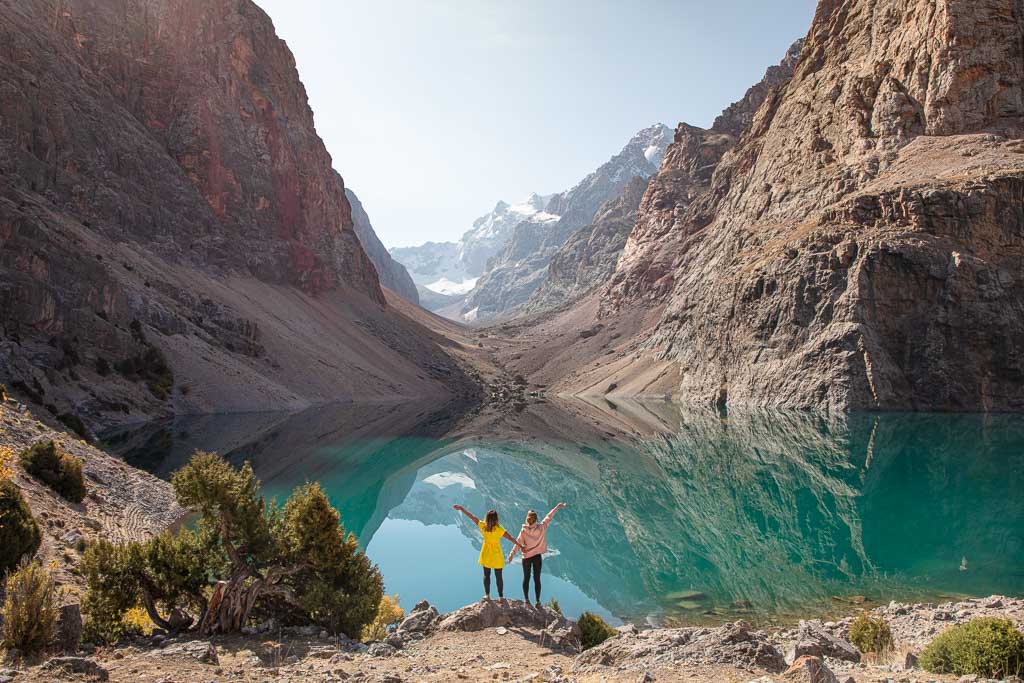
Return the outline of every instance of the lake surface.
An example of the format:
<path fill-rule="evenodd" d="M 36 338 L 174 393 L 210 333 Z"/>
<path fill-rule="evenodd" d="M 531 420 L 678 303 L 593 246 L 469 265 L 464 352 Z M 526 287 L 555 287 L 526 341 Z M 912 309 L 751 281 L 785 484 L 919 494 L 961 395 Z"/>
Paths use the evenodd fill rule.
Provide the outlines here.
<path fill-rule="evenodd" d="M 480 516 L 493 506 L 514 536 L 529 508 L 544 514 L 559 501 L 568 503 L 549 530 L 549 552 L 544 559 L 544 599 L 556 598 L 567 615 L 593 610 L 614 621 L 660 624 L 717 622 L 741 615 L 752 620 L 785 621 L 801 615 L 845 612 L 864 597 L 871 603 L 955 595 L 1024 594 L 1024 418 L 1016 416 L 864 414 L 828 418 L 800 413 L 716 413 L 661 403 L 572 403 L 535 404 L 520 414 L 456 429 L 455 416 L 417 406 L 331 406 L 293 415 L 263 414 L 188 418 L 109 436 L 108 446 L 134 464 L 167 478 L 197 448 L 220 452 L 234 462 L 250 460 L 269 494 L 284 498 L 293 487 L 308 480 L 319 481 L 370 558 L 380 566 L 389 593 L 398 593 L 405 608 L 424 598 L 446 611 L 480 598 L 479 531 L 451 507 L 458 502 Z M 521 566 L 506 567 L 506 597 L 521 598 Z"/>

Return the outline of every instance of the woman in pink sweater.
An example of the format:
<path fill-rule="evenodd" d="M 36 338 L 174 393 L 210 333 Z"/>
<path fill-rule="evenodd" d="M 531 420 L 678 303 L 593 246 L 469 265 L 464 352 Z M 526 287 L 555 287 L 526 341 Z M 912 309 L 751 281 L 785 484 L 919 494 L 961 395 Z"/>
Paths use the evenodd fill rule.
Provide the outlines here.
<path fill-rule="evenodd" d="M 529 588 L 530 576 L 532 570 L 537 607 L 541 607 L 541 572 L 543 553 L 547 551 L 546 538 L 546 531 L 556 512 L 561 509 L 567 507 L 564 502 L 555 506 L 542 521 L 538 522 L 538 514 L 531 509 L 527 514 L 526 519 L 516 540 L 517 544 L 509 553 L 508 562 L 511 562 L 518 549 L 522 546 L 523 556 L 523 589 L 525 601 L 529 604 Z"/>

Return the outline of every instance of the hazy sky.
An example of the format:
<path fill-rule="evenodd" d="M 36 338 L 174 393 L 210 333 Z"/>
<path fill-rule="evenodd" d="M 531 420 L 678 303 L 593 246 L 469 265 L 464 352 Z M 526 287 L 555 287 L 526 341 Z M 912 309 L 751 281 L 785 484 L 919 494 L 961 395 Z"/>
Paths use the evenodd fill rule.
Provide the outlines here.
<path fill-rule="evenodd" d="M 659 121 L 674 128 L 679 121 L 705 126 L 779 60 L 793 40 L 806 35 L 816 0 L 474 0 L 258 0 L 294 53 L 319 132 L 346 182 L 360 197 L 380 238 L 388 247 L 414 245 L 427 241 L 455 240 L 500 199 L 516 202 L 534 191 L 544 194 L 567 189 L 618 151 L 637 130 Z"/>

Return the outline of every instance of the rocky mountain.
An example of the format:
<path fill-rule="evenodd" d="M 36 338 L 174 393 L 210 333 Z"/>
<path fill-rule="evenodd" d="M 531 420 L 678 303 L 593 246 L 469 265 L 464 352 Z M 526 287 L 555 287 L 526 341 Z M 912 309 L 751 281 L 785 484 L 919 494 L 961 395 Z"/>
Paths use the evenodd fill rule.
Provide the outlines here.
<path fill-rule="evenodd" d="M 599 209 L 607 202 L 619 197 L 633 178 L 646 179 L 657 173 L 670 140 L 671 131 L 665 125 L 658 124 L 637 132 L 620 152 L 569 190 L 553 196 L 547 204 L 546 213 L 558 216 L 557 220 L 526 220 L 517 224 L 504 247 L 497 253 L 463 305 L 463 315 L 468 320 L 487 320 L 525 303 L 542 282 L 550 259 L 575 231 L 591 223 Z"/>
<path fill-rule="evenodd" d="M 1017 348 L 1024 323 L 1024 63 L 1021 59 L 1024 13 L 1016 0 L 953 1 L 821 0 L 790 80 L 770 89 L 734 148 L 724 152 L 704 189 L 690 182 L 691 150 L 703 150 L 702 135 L 683 129 L 648 191 L 612 282 L 593 301 L 599 322 L 588 361 L 581 356 L 556 379 L 566 390 L 669 394 L 720 405 L 754 405 L 833 409 L 1024 410 L 1024 362 Z M 599 352 L 616 320 L 628 329 L 610 350 Z M 549 345 L 562 345 L 575 322 L 566 317 Z"/>
<path fill-rule="evenodd" d="M 388 251 L 380 241 L 373 228 L 368 215 L 359 199 L 351 189 L 345 187 L 345 195 L 351 207 L 353 227 L 364 250 L 376 269 L 381 284 L 414 303 L 419 303 L 419 295 L 415 284 L 404 267 L 392 258 Z"/>
<path fill-rule="evenodd" d="M 630 180 L 621 196 L 606 202 L 598 211 L 591 224 L 575 232 L 551 258 L 541 283 L 531 296 L 524 310 L 528 312 L 537 312 L 572 301 L 604 282 L 614 273 L 619 256 L 636 221 L 638 208 L 648 185 L 648 180 L 635 176 Z"/>
<path fill-rule="evenodd" d="M 319 136 L 292 56 L 264 12 L 248 0 L 143 0 L 126 4 L 94 0 L 27 0 L 0 7 L 0 308 L 0 379 L 18 396 L 96 426 L 172 413 L 297 407 L 342 398 L 441 395 L 461 385 L 461 372 L 431 334 L 410 318 L 414 310 L 389 304 L 354 229 L 351 208 Z"/>
<path fill-rule="evenodd" d="M 420 246 L 395 248 L 391 250 L 391 255 L 408 269 L 416 285 L 447 297 L 443 306 L 451 306 L 455 299 L 460 299 L 474 287 L 478 278 L 485 272 L 488 262 L 506 244 L 516 225 L 525 220 L 533 220 L 543 224 L 554 222 L 559 218 L 544 211 L 551 198 L 533 193 L 525 200 L 512 205 L 500 200 L 492 211 L 476 219 L 471 229 L 465 232 L 459 242 L 428 242 Z M 441 306 L 426 304 L 428 310 L 440 310 Z M 435 303 L 442 300 L 429 296 L 424 299 Z"/>

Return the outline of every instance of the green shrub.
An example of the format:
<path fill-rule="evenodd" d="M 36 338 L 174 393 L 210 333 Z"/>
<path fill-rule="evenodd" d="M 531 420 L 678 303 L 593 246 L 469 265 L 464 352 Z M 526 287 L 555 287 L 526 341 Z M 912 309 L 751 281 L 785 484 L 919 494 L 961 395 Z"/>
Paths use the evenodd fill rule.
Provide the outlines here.
<path fill-rule="evenodd" d="M 958 675 L 976 675 L 988 678 L 1002 678 L 1018 674 L 1024 667 L 1024 635 L 1007 619 L 988 617 L 975 619 L 967 623 L 955 626 L 937 636 L 923 651 L 919 661 L 922 668 L 933 673 L 950 673 Z"/>
<path fill-rule="evenodd" d="M 616 631 L 599 616 L 590 612 L 584 612 L 579 618 L 578 623 L 581 633 L 581 647 L 585 650 L 600 644 L 610 637 L 616 635 Z"/>
<path fill-rule="evenodd" d="M 23 556 L 33 556 L 41 543 L 40 530 L 18 487 L 12 479 L 2 478 L 0 482 L 0 576 L 17 565 Z"/>
<path fill-rule="evenodd" d="M 874 617 L 865 611 L 861 611 L 851 624 L 849 633 L 851 642 L 863 653 L 882 653 L 890 651 L 893 645 L 891 629 L 885 620 L 881 617 Z"/>
<path fill-rule="evenodd" d="M 82 464 L 80 460 L 59 448 L 53 441 L 37 443 L 20 454 L 20 463 L 27 473 L 43 482 L 53 490 L 67 500 L 76 503 L 82 502 L 85 495 L 85 487 L 82 471 Z"/>
<path fill-rule="evenodd" d="M 144 381 L 152 394 L 160 400 L 165 400 L 169 395 L 173 387 L 173 374 L 162 351 L 147 342 L 142 353 L 118 362 L 115 366 L 118 372 L 128 379 L 135 381 Z"/>
<path fill-rule="evenodd" d="M 190 625 L 161 616 L 159 608 L 172 615 L 177 610 L 198 613 L 204 611 L 208 604 L 204 593 L 214 568 L 210 561 L 213 549 L 209 539 L 187 528 L 176 533 L 166 532 L 144 542 L 115 545 L 104 539 L 97 539 L 86 547 L 80 567 L 88 588 L 82 602 L 83 633 L 86 640 L 99 644 L 111 644 L 125 636 L 138 634 L 138 619 L 128 618 L 133 610 L 144 609 L 150 621 L 168 630 L 180 630 Z"/>
<path fill-rule="evenodd" d="M 108 643 L 126 633 L 125 612 L 142 606 L 153 623 L 168 630 L 181 630 L 192 626 L 204 635 L 238 631 L 257 615 L 316 624 L 331 632 L 359 635 L 377 616 L 383 595 L 383 584 L 379 571 L 359 549 L 354 537 L 347 533 L 319 485 L 309 484 L 297 488 L 282 508 L 266 504 L 259 492 L 260 485 L 248 463 L 238 470 L 215 454 L 196 452 L 191 462 L 173 476 L 172 483 L 178 503 L 200 515 L 194 529 L 164 534 L 146 542 L 116 546 L 101 540 L 89 544 L 81 565 L 88 589 L 83 604 L 89 640 Z"/>
<path fill-rule="evenodd" d="M 3 644 L 9 650 L 16 649 L 25 655 L 35 655 L 47 648 L 54 638 L 58 610 L 56 604 L 56 588 L 49 571 L 36 562 L 26 558 L 20 562 L 17 569 L 7 577 L 5 590 L 3 632 Z"/>
<path fill-rule="evenodd" d="M 164 355 L 158 348 L 148 341 L 138 320 L 133 320 L 130 325 L 131 334 L 135 342 L 143 346 L 143 352 L 137 355 L 115 363 L 115 369 L 128 379 L 135 381 L 145 381 L 151 393 L 160 400 L 166 400 L 173 389 L 173 374 Z"/>
<path fill-rule="evenodd" d="M 76 415 L 72 413 L 63 413 L 57 416 L 57 419 L 74 433 L 82 439 L 86 441 L 90 441 L 90 435 L 88 429 L 80 418 Z"/>
<path fill-rule="evenodd" d="M 381 599 L 376 616 L 372 622 L 363 628 L 360 639 L 364 642 L 379 641 L 384 639 L 391 628 L 401 622 L 404 616 L 404 610 L 399 606 L 399 595 L 392 596 L 384 595 Z"/>
<path fill-rule="evenodd" d="M 559 602 L 553 598 L 549 600 L 546 606 L 553 611 L 560 615 L 563 615 Z"/>

